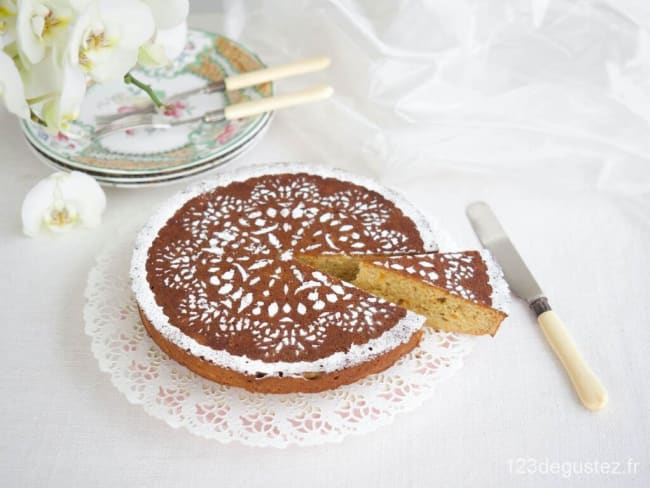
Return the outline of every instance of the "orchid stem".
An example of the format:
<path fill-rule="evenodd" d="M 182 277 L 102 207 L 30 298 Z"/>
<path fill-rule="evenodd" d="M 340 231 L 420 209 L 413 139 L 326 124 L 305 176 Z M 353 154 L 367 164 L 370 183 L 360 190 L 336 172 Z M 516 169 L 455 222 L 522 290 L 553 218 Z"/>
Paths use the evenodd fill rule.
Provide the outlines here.
<path fill-rule="evenodd" d="M 151 100 L 157 108 L 165 107 L 165 105 L 156 94 L 151 86 L 135 78 L 131 73 L 126 73 L 123 79 L 126 84 L 132 84 L 144 91 L 149 96 Z"/>

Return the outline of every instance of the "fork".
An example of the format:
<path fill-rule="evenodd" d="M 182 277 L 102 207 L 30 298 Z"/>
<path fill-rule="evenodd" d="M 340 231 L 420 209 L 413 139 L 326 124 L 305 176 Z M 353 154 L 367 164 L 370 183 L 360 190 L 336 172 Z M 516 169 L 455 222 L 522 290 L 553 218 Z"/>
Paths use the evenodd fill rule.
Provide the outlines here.
<path fill-rule="evenodd" d="M 169 105 L 180 100 L 196 95 L 235 90 L 285 78 L 318 71 L 325 69 L 331 64 L 330 57 L 318 56 L 279 66 L 252 71 L 234 75 L 215 81 L 203 86 L 176 94 L 167 98 L 162 104 Z M 127 113 L 119 113 L 95 116 L 97 126 L 102 126 L 135 114 L 155 113 L 159 110 L 154 104 L 150 103 Z"/>
<path fill-rule="evenodd" d="M 94 139 L 98 139 L 113 133 L 131 129 L 144 128 L 168 129 L 177 126 L 199 122 L 212 123 L 224 120 L 233 120 L 247 117 L 270 111 L 322 100 L 332 96 L 333 88 L 328 85 L 321 85 L 304 90 L 284 95 L 280 95 L 229 105 L 223 108 L 207 112 L 200 116 L 179 120 L 168 117 L 156 112 L 152 113 L 142 113 L 126 115 L 96 130 L 88 135 Z"/>

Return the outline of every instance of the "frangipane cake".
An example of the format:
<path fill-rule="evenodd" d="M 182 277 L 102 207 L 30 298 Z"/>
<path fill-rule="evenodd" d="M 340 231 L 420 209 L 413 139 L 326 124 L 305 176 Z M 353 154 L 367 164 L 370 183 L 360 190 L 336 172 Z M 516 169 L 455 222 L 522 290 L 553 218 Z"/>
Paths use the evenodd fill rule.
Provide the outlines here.
<path fill-rule="evenodd" d="M 296 165 L 274 165 L 227 174 L 179 193 L 158 210 L 138 236 L 131 269 L 133 287 L 145 327 L 156 343 L 171 357 L 207 379 L 260 392 L 316 392 L 346 384 L 385 369 L 418 344 L 425 318 L 373 295 L 335 277 L 327 275 L 295 259 L 295 254 L 312 252 L 392 254 L 433 252 L 436 248 L 433 235 L 423 216 L 403 199 L 372 182 L 337 171 Z"/>
<path fill-rule="evenodd" d="M 132 262 L 132 281 L 142 320 L 150 336 L 172 358 L 208 379 L 258 392 L 315 392 L 338 387 L 387 368 L 418 344 L 426 321 L 435 328 L 473 333 L 493 333 L 505 315 L 489 307 L 490 284 L 486 266 L 479 254 L 437 254 L 433 233 L 419 212 L 398 196 L 372 182 L 339 171 L 295 165 L 278 165 L 242 170 L 196 186 L 173 197 L 151 219 L 139 235 Z"/>

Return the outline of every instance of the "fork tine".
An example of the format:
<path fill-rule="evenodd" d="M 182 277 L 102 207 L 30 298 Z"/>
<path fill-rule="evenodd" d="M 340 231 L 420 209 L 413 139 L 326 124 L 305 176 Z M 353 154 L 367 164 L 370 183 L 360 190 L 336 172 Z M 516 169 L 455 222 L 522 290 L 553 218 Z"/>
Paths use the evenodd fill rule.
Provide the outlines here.
<path fill-rule="evenodd" d="M 95 121 L 99 126 L 111 123 L 118 120 L 122 119 L 131 115 L 151 113 L 155 111 L 153 105 L 139 108 L 129 112 L 99 115 L 95 116 Z"/>
<path fill-rule="evenodd" d="M 166 128 L 170 125 L 150 114 L 130 114 L 132 115 L 125 116 L 111 123 L 107 124 L 102 127 L 98 127 L 92 135 L 93 139 L 98 139 L 106 136 L 107 135 L 125 130 L 146 127 Z"/>

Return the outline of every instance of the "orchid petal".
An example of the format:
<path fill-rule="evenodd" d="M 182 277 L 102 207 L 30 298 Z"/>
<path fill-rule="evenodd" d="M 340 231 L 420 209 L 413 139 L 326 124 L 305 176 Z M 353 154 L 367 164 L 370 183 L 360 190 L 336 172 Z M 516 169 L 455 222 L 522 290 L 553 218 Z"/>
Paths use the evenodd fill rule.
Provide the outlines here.
<path fill-rule="evenodd" d="M 32 0 L 23 0 L 20 5 L 18 10 L 16 22 L 17 42 L 20 52 L 33 64 L 38 63 L 44 57 L 45 51 L 45 46 L 34 33 L 32 27 L 32 20 L 34 7 Z"/>
<path fill-rule="evenodd" d="M 99 54 L 91 59 L 93 66 L 89 74 L 95 80 L 99 82 L 103 82 L 122 79 L 137 63 L 138 57 L 138 50 L 128 50 L 114 49 Z"/>
<path fill-rule="evenodd" d="M 107 34 L 110 39 L 115 39 L 118 46 L 124 49 L 131 49 L 136 50 L 143 44 L 153 37 L 155 32 L 155 28 L 154 19 L 151 11 L 144 2 L 137 0 L 103 0 L 100 4 L 100 16 L 107 30 Z"/>
<path fill-rule="evenodd" d="M 61 232 L 69 230 L 79 225 L 90 228 L 98 226 L 106 204 L 105 194 L 97 182 L 91 177 L 84 173 L 74 171 L 70 173 L 57 172 L 40 181 L 28 192 L 23 203 L 22 212 L 23 232 L 29 236 L 34 236 L 41 232 L 43 228 L 47 228 L 54 232 Z"/>
<path fill-rule="evenodd" d="M 170 60 L 165 51 L 164 47 L 160 44 L 148 43 L 142 46 L 141 46 L 138 52 L 138 64 L 142 66 L 149 66 L 153 67 L 162 66 L 169 64 Z"/>
<path fill-rule="evenodd" d="M 18 70 L 12 59 L 3 51 L 0 50 L 0 96 L 4 104 L 8 110 L 22 118 L 28 118 L 30 114 L 30 110 L 25 98 L 23 83 Z"/>
<path fill-rule="evenodd" d="M 42 116 L 49 128 L 59 130 L 66 130 L 70 121 L 74 120 L 78 117 L 81 105 L 86 89 L 86 79 L 85 74 L 79 66 L 74 66 L 66 65 L 63 70 L 61 87 L 61 91 L 56 98 L 45 103 L 42 112 Z"/>
<path fill-rule="evenodd" d="M 51 204 L 53 197 L 55 183 L 49 178 L 40 181 L 28 192 L 23 202 L 22 211 L 22 215 L 23 233 L 29 236 L 36 236 L 42 229 L 44 216 Z"/>
<path fill-rule="evenodd" d="M 60 91 L 62 79 L 62 67 L 51 49 L 38 64 L 32 64 L 27 61 L 22 63 L 22 76 L 26 98 L 30 100 L 55 95 Z"/>
<path fill-rule="evenodd" d="M 0 50 L 9 44 L 13 43 L 15 40 L 15 28 L 17 11 L 15 3 L 13 0 L 0 0 Z"/>
<path fill-rule="evenodd" d="M 66 176 L 68 177 L 61 181 L 61 187 L 65 200 L 73 204 L 79 213 L 80 224 L 88 228 L 92 228 L 96 227 L 100 224 L 102 215 L 106 206 L 106 198 L 104 193 L 100 186 L 95 179 L 83 172 L 73 171 Z"/>

